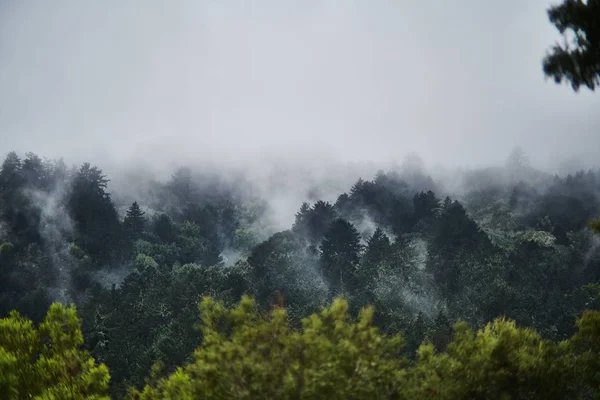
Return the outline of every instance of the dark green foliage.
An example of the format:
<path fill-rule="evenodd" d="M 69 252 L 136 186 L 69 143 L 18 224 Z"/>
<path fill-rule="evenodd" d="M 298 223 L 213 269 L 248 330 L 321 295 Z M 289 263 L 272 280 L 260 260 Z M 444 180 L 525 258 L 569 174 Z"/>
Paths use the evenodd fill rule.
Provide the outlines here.
<path fill-rule="evenodd" d="M 185 168 L 179 168 L 172 176 L 169 186 L 171 193 L 175 196 L 182 207 L 186 207 L 193 203 L 196 199 L 196 191 L 192 181 L 191 169 L 183 167 Z"/>
<path fill-rule="evenodd" d="M 333 207 L 330 203 L 322 201 L 318 201 L 310 208 L 307 203 L 303 203 L 300 210 L 296 215 L 296 219 L 293 228 L 294 231 L 308 240 L 314 245 L 320 242 L 336 215 Z"/>
<path fill-rule="evenodd" d="M 40 157 L 32 153 L 27 153 L 26 157 L 23 161 L 21 169 L 21 173 L 25 183 L 28 187 L 43 190 L 49 190 L 53 183 L 50 169 L 46 167 Z"/>
<path fill-rule="evenodd" d="M 565 81 L 577 92 L 581 85 L 593 90 L 600 84 L 600 0 L 564 0 L 561 4 L 552 6 L 548 10 L 548 16 L 550 21 L 565 38 L 565 45 L 555 44 L 543 60 L 543 70 L 546 76 L 551 77 L 558 83 Z"/>
<path fill-rule="evenodd" d="M 178 234 L 175 240 L 176 244 L 179 248 L 180 261 L 185 264 L 190 263 L 196 263 L 207 266 L 219 265 L 222 261 L 218 247 L 211 241 L 202 234 L 202 229 L 195 222 L 186 221 L 178 226 Z"/>
<path fill-rule="evenodd" d="M 391 253 L 391 245 L 388 236 L 384 233 L 382 229 L 378 227 L 367 242 L 366 250 L 363 257 L 363 264 L 368 265 L 377 265 L 387 260 Z"/>
<path fill-rule="evenodd" d="M 145 229 L 146 223 L 144 216 L 145 213 L 141 210 L 138 203 L 134 202 L 129 208 L 124 219 L 123 225 L 125 232 L 130 240 L 135 240 L 140 238 Z"/>
<path fill-rule="evenodd" d="M 160 214 L 153 220 L 152 225 L 152 231 L 161 242 L 166 243 L 170 243 L 174 241 L 176 237 L 176 230 L 173 223 L 171 219 L 168 215 L 164 214 Z"/>
<path fill-rule="evenodd" d="M 579 173 L 562 178 L 533 173 L 531 166 L 519 166 L 529 173 L 515 173 L 513 164 L 505 169 L 507 180 L 495 180 L 486 172 L 466 185 L 473 188 L 458 201 L 432 190 L 436 186 L 419 171 L 378 173 L 373 181 L 359 180 L 348 193 L 341 194 L 334 205 L 323 201 L 302 205 L 291 230 L 268 235 L 263 224 L 268 211 L 263 200 L 245 198 L 228 189 L 219 189 L 218 181 L 180 170 L 170 183 L 155 187 L 163 199 L 142 205 L 153 216 L 146 221 L 141 202 L 117 205 L 129 207 L 122 224 L 118 221 L 117 208 L 107 191 L 107 180 L 100 170 L 87 164 L 69 174 L 63 164 L 42 161 L 32 154 L 23 160 L 11 153 L 0 173 L 2 212 L 0 223 L 0 313 L 5 316 L 12 308 L 37 321 L 42 320 L 51 301 L 58 297 L 79 302 L 87 345 L 96 359 L 107 364 L 112 372 L 112 394 L 124 394 L 128 385 L 142 386 L 156 362 L 162 364 L 162 375 L 191 360 L 191 353 L 203 339 L 195 328 L 198 303 L 203 295 L 215 296 L 231 305 L 243 294 L 255 295 L 260 311 L 284 304 L 292 327 L 301 327 L 303 317 L 319 310 L 340 293 L 351 299 L 350 315 L 357 315 L 363 305 L 374 305 L 373 321 L 385 334 L 405 333 L 405 355 L 414 359 L 422 342 L 429 343 L 435 355 L 450 350 L 451 326 L 459 319 L 476 328 L 503 315 L 538 331 L 544 338 L 567 339 L 573 332 L 573 321 L 585 308 L 599 308 L 600 254 L 587 226 L 600 209 L 596 196 L 600 188 L 597 172 Z M 72 228 L 59 224 L 61 215 L 71 216 Z M 220 254 L 227 254 L 226 267 Z"/>
<path fill-rule="evenodd" d="M 73 178 L 71 193 L 67 203 L 67 208 L 73 220 L 78 234 L 75 241 L 81 248 L 101 263 L 106 262 L 117 257 L 122 236 L 122 230 L 115 207 L 106 191 L 108 181 L 99 168 L 93 167 L 86 162 L 77 172 Z"/>
<path fill-rule="evenodd" d="M 435 193 L 431 191 L 427 191 L 416 194 L 413 199 L 414 215 L 415 220 L 417 221 L 421 220 L 426 222 L 431 221 L 436 218 L 440 210 L 440 200 L 436 197 Z"/>
<path fill-rule="evenodd" d="M 277 302 L 279 295 L 284 296 L 285 302 L 290 306 L 290 316 L 294 323 L 299 323 L 302 317 L 324 305 L 328 298 L 328 290 L 319 272 L 317 256 L 307 249 L 304 240 L 292 231 L 288 230 L 274 235 L 266 241 L 256 246 L 248 258 L 250 290 L 256 295 L 260 305 L 264 307 L 268 303 Z"/>
<path fill-rule="evenodd" d="M 513 188 L 510 195 L 509 204 L 511 210 L 515 211 L 520 212 L 524 210 L 526 211 L 532 208 L 536 205 L 534 202 L 538 197 L 539 195 L 533 186 L 521 181 L 516 185 Z"/>
<path fill-rule="evenodd" d="M 158 264 L 150 257 L 141 255 L 136 258 L 134 272 L 126 278 L 119 288 L 112 290 L 96 287 L 83 311 L 84 319 L 83 329 L 89 339 L 89 346 L 95 358 L 109 364 L 114 381 L 113 394 L 123 394 L 128 384 L 142 385 L 154 362 L 159 361 L 164 367 L 164 372 L 171 372 L 176 367 L 189 360 L 193 350 L 200 342 L 201 336 L 195 328 L 197 321 L 197 309 L 202 296 L 210 295 L 231 303 L 243 293 L 244 288 L 237 284 L 240 272 L 238 268 L 225 269 L 188 264 L 171 270 Z"/>
<path fill-rule="evenodd" d="M 428 333 L 428 340 L 434 347 L 438 352 L 442 352 L 446 350 L 448 344 L 452 341 L 453 333 L 453 324 L 444 312 L 440 311 L 436 317 L 432 322 L 430 329 Z"/>
<path fill-rule="evenodd" d="M 220 242 L 227 246 L 233 246 L 235 241 L 235 232 L 240 226 L 236 209 L 234 204 L 228 201 L 221 207 L 220 213 L 220 222 L 217 227 L 220 233 Z"/>
<path fill-rule="evenodd" d="M 35 176 L 34 171 L 24 171 L 22 161 L 15 152 L 9 153 L 4 161 L 0 170 L 0 211 L 2 218 L 8 229 L 7 239 L 20 247 L 29 243 L 41 243 L 41 236 L 37 228 L 39 223 L 40 216 L 39 210 L 35 209 L 31 203 L 31 201 L 26 194 L 28 179 L 35 182 Z M 33 157 L 29 154 L 28 161 Z M 31 167 L 31 162 L 27 164 Z"/>
<path fill-rule="evenodd" d="M 329 285 L 331 291 L 336 294 L 343 293 L 357 287 L 358 266 L 362 247 L 360 243 L 360 236 L 352 224 L 343 219 L 335 219 L 325 234 L 320 248 L 321 252 L 320 264 L 325 278 Z"/>

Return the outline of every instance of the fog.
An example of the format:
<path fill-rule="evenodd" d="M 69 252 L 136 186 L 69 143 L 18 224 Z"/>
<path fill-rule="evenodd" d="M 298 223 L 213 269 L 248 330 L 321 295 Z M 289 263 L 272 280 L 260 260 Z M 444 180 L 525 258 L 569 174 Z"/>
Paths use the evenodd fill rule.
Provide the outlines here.
<path fill-rule="evenodd" d="M 256 168 L 281 160 L 307 166 L 327 161 L 387 163 L 402 159 L 406 153 L 415 151 L 430 165 L 479 166 L 502 162 L 512 147 L 520 145 L 538 167 L 553 168 L 559 159 L 577 166 L 595 163 L 600 145 L 600 98 L 586 91 L 575 93 L 544 78 L 541 68 L 542 55 L 560 37 L 546 17 L 547 1 L 394 2 L 381 0 L 365 2 L 297 1 L 134 1 L 76 2 L 59 0 L 50 2 L 0 2 L 0 150 L 32 151 L 48 157 L 63 156 L 74 163 L 89 160 L 105 168 L 124 165 L 156 169 L 191 162 L 215 163 Z"/>

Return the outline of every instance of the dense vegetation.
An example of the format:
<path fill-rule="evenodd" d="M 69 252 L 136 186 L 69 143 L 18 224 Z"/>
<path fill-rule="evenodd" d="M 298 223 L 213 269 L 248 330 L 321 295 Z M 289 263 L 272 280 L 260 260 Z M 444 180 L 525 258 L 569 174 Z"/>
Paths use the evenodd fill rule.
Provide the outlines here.
<path fill-rule="evenodd" d="M 365 387 L 356 396 L 410 397 L 408 389 L 427 394 L 427 379 L 454 381 L 460 373 L 479 380 L 460 368 L 481 368 L 488 363 L 516 363 L 503 373 L 526 377 L 529 372 L 539 380 L 557 380 L 556 376 L 538 376 L 539 369 L 555 365 L 562 381 L 590 355 L 583 350 L 569 350 L 580 335 L 593 335 L 596 313 L 588 314 L 579 322 L 593 330 L 577 331 L 576 318 L 600 305 L 600 250 L 588 223 L 600 213 L 600 172 L 588 171 L 562 177 L 547 175 L 530 167 L 519 151 L 509 157 L 506 167 L 464 172 L 458 201 L 430 177 L 415 168 L 379 173 L 371 180 L 360 179 L 333 203 L 322 201 L 300 206 L 291 229 L 267 236 L 263 221 L 269 201 L 250 196 L 214 177 L 179 169 L 169 182 L 150 184 L 151 195 L 124 206 L 115 202 L 107 191 L 108 180 L 98 168 L 85 164 L 76 169 L 29 154 L 22 158 L 11 152 L 0 169 L 1 232 L 0 257 L 0 314 L 6 316 L 0 334 L 8 344 L 0 344 L 9 369 L 12 362 L 23 362 L 20 343 L 11 342 L 11 332 L 20 328 L 35 346 L 47 346 L 49 319 L 68 318 L 69 354 L 92 371 L 83 373 L 75 391 L 102 390 L 107 384 L 106 367 L 94 367 L 90 357 L 110 369 L 112 396 L 125 396 L 129 387 L 144 388 L 141 397 L 164 397 L 171 389 L 196 394 L 212 379 L 222 383 L 239 376 L 237 367 L 251 375 L 253 384 L 243 381 L 212 388 L 215 396 L 251 396 L 256 389 L 284 397 L 313 397 L 323 393 L 344 393 L 340 387 L 320 387 L 328 382 L 346 386 L 349 368 L 372 359 L 377 368 L 364 370 Z M 488 341 L 496 342 L 500 334 L 513 339 L 517 359 L 498 360 Z M 300 372 L 279 367 L 269 373 L 265 360 L 277 357 L 287 360 L 308 357 Z M 84 341 L 83 349 L 73 309 L 49 308 L 52 301 L 76 302 Z M 43 376 L 44 368 L 38 360 L 45 352 L 29 350 L 27 370 Z M 476 393 L 477 382 L 464 382 L 464 387 L 449 389 L 449 393 Z M 479 354 L 481 365 L 462 359 L 466 346 Z M 571 382 L 560 390 L 580 390 L 593 384 Z M 232 326 L 225 330 L 213 320 L 217 315 Z M 202 330 L 197 330 L 200 303 L 204 312 Z M 222 254 L 238 254 L 237 262 L 223 260 Z M 346 313 L 360 322 L 345 326 Z M 521 361 L 522 353 L 534 352 L 533 360 Z M 267 354 L 244 343 L 267 346 Z M 257 305 L 247 298 L 230 312 L 244 294 L 252 297 Z M 326 309 L 340 295 L 345 301 Z M 228 364 L 237 353 L 241 364 Z M 41 324 L 38 332 L 26 318 Z M 267 310 L 279 310 L 264 320 Z M 183 368 L 166 380 L 159 378 Z M 30 387 L 31 394 L 47 389 Z M 299 388 L 298 375 L 307 381 Z M 481 330 L 474 337 L 469 329 Z M 23 317 L 9 313 L 17 309 Z"/>
<path fill-rule="evenodd" d="M 156 365 L 143 390 L 130 389 L 126 397 L 132 399 L 256 398 L 311 399 L 323 398 L 346 399 L 415 399 L 429 398 L 450 399 L 532 399 L 591 398 L 598 395 L 600 312 L 587 311 L 578 322 L 578 330 L 570 339 L 557 343 L 546 340 L 530 329 L 517 328 L 514 323 L 500 318 L 475 333 L 464 323 L 455 324 L 453 339 L 442 353 L 431 343 L 420 345 L 416 360 L 411 362 L 403 354 L 403 339 L 400 335 L 382 336 L 372 323 L 374 313 L 371 307 L 362 308 L 356 321 L 349 321 L 347 302 L 338 298 L 332 306 L 303 319 L 301 330 L 290 327 L 285 309 L 277 306 L 268 313 L 259 311 L 252 299 L 244 296 L 238 306 L 228 309 L 208 296 L 201 301 L 203 343 L 194 353 L 193 360 L 167 377 L 160 377 L 160 365 Z M 82 339 L 75 311 L 55 303 L 37 331 L 30 322 L 14 312 L 0 322 L 0 393 L 3 399 L 33 398 L 82 399 L 104 399 L 107 391 L 108 373 L 105 365 L 96 366 L 86 352 L 79 349 Z"/>
<path fill-rule="evenodd" d="M 594 398 L 599 396 L 600 342 L 600 247 L 594 232 L 600 229 L 600 171 L 583 171 L 567 176 L 550 176 L 529 166 L 522 152 L 515 151 L 505 166 L 461 173 L 459 190 L 449 190 L 416 167 L 379 173 L 371 180 L 360 179 L 334 202 L 301 203 L 293 225 L 281 233 L 268 230 L 269 199 L 253 196 L 250 182 L 179 169 L 168 183 L 150 182 L 146 194 L 126 205 L 106 192 L 109 181 L 99 168 L 87 164 L 74 168 L 30 154 L 9 153 L 0 167 L 0 398 L 95 399 L 128 397 L 133 399 L 252 398 L 318 398 L 469 399 Z M 599 82 L 599 1 L 567 0 L 549 10 L 550 21 L 562 32 L 574 31 L 574 46 L 555 46 L 544 60 L 544 73 L 559 82 L 566 79 L 576 91 L 582 85 L 593 90 Z"/>

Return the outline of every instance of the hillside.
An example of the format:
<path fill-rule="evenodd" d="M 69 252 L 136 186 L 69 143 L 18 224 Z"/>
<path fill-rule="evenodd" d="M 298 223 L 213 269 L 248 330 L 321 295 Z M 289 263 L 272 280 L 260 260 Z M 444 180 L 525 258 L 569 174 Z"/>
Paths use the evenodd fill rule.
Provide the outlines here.
<path fill-rule="evenodd" d="M 269 218 L 270 200 L 251 191 L 252 183 L 180 168 L 168 182 L 153 181 L 146 189 L 147 195 L 129 204 L 116 203 L 107 191 L 108 180 L 99 168 L 86 164 L 73 169 L 58 161 L 46 161 L 31 153 L 22 158 L 10 152 L 0 169 L 0 286 L 0 316 L 5 317 L 14 309 L 35 323 L 43 321 L 51 302 L 76 303 L 85 347 L 96 361 L 107 365 L 111 376 L 111 394 L 121 397 L 129 386 L 143 387 L 155 361 L 160 363 L 163 375 L 188 362 L 203 338 L 196 329 L 202 297 L 209 296 L 232 308 L 245 294 L 254 298 L 259 311 L 283 305 L 292 330 L 300 327 L 302 319 L 329 306 L 340 295 L 348 301 L 350 318 L 356 318 L 361 307 L 373 306 L 372 323 L 385 335 L 403 335 L 402 357 L 413 360 L 421 343 L 429 343 L 436 352 L 445 351 L 453 338 L 453 325 L 459 321 L 476 330 L 501 317 L 514 321 L 519 328 L 531 328 L 545 340 L 562 341 L 576 333 L 576 318 L 600 305 L 600 252 L 597 239 L 586 226 L 600 211 L 600 171 L 588 171 L 566 176 L 551 176 L 516 162 L 501 168 L 465 172 L 458 178 L 460 189 L 449 189 L 417 168 L 380 172 L 369 179 L 359 179 L 333 202 L 320 200 L 301 204 L 291 227 L 275 233 Z"/>

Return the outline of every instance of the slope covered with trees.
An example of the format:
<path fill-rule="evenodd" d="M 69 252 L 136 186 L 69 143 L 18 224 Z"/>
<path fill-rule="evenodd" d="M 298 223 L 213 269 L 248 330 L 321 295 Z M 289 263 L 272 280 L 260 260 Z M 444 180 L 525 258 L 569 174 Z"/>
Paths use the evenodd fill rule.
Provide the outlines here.
<path fill-rule="evenodd" d="M 460 190 L 450 190 L 422 171 L 413 159 L 408 168 L 378 173 L 372 180 L 360 179 L 332 202 L 322 199 L 300 204 L 293 224 L 286 231 L 272 232 L 268 227 L 270 199 L 252 195 L 252 182 L 179 168 L 168 182 L 150 182 L 144 195 L 123 204 L 108 193 L 109 181 L 100 169 L 87 163 L 75 168 L 31 154 L 8 153 L 0 169 L 0 397 L 8 399 L 35 398 L 77 399 L 130 398 L 312 398 L 469 399 L 594 398 L 598 396 L 600 361 L 600 245 L 595 233 L 600 227 L 600 171 L 583 171 L 565 176 L 551 176 L 531 167 L 521 150 L 513 152 L 504 167 L 470 171 L 460 175 Z M 543 61 L 544 73 L 558 82 L 567 81 L 577 91 L 582 84 L 593 91 L 599 82 L 599 1 L 566 0 L 548 10 L 550 20 L 562 34 L 572 33 L 573 42 L 554 46 Z"/>
<path fill-rule="evenodd" d="M 234 399 L 257 398 L 308 399 L 326 398 L 343 399 L 412 399 L 416 398 L 467 399 L 542 398 L 546 399 L 591 398 L 598 395 L 598 376 L 600 312 L 588 310 L 577 322 L 578 329 L 572 337 L 559 343 L 545 339 L 531 329 L 517 328 L 514 322 L 499 318 L 475 332 L 462 322 L 455 325 L 452 339 L 443 351 L 437 351 L 433 342 L 420 345 L 415 361 L 408 360 L 403 352 L 404 341 L 401 335 L 385 336 L 373 325 L 373 307 L 362 308 L 356 320 L 350 319 L 347 301 L 337 299 L 328 307 L 303 319 L 300 328 L 290 326 L 287 312 L 278 305 L 268 312 L 260 310 L 253 299 L 244 296 L 237 306 L 230 308 L 210 297 L 204 297 L 200 303 L 202 343 L 193 353 L 193 360 L 167 376 L 161 376 L 161 365 L 155 363 L 143 389 L 130 388 L 125 397 L 131 399 Z M 98 364 L 81 349 L 82 336 L 74 309 L 54 304 L 37 330 L 30 321 L 15 312 L 0 321 L 0 393 L 4 399 L 35 398 L 80 399 L 105 399 L 109 379 L 106 365 Z"/>
<path fill-rule="evenodd" d="M 152 195 L 127 204 L 116 204 L 107 190 L 109 182 L 100 169 L 87 164 L 75 169 L 28 154 L 22 158 L 10 152 L 0 171 L 0 190 L 2 202 L 0 315 L 7 316 L 14 309 L 39 324 L 53 301 L 76 302 L 87 352 L 111 370 L 111 393 L 122 397 L 130 386 L 142 388 L 157 364 L 163 376 L 194 360 L 194 350 L 205 343 L 205 335 L 196 329 L 200 300 L 207 295 L 229 307 L 237 303 L 243 295 L 253 296 L 260 313 L 283 304 L 290 329 L 302 329 L 304 318 L 323 309 L 341 295 L 349 302 L 348 314 L 355 318 L 363 306 L 372 305 L 372 323 L 384 335 L 401 335 L 404 339 L 401 355 L 410 366 L 419 360 L 419 345 L 427 342 L 436 354 L 448 349 L 453 340 L 453 325 L 459 320 L 476 331 L 497 318 L 506 318 L 522 329 L 533 329 L 541 340 L 562 341 L 576 333 L 575 320 L 587 309 L 596 309 L 600 303 L 600 250 L 588 223 L 600 213 L 600 172 L 588 171 L 562 177 L 544 175 L 513 154 L 504 168 L 471 171 L 461 176 L 464 189 L 454 194 L 423 172 L 400 170 L 379 173 L 371 180 L 360 179 L 334 202 L 321 201 L 301 204 L 291 228 L 268 236 L 261 221 L 265 219 L 269 200 L 249 196 L 226 185 L 208 184 L 190 171 L 178 171 L 169 182 L 152 184 Z M 225 260 L 223 254 L 237 254 L 237 260 Z"/>

